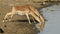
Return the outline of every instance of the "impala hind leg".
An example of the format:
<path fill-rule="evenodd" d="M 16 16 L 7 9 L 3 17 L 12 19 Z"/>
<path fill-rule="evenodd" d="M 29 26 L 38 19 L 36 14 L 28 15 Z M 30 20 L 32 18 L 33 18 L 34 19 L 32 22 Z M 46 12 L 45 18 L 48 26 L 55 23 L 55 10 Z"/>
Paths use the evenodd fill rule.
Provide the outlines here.
<path fill-rule="evenodd" d="M 5 22 L 5 19 L 7 21 L 8 16 L 12 14 L 11 13 L 7 13 L 5 17 L 3 18 L 3 22 Z"/>
<path fill-rule="evenodd" d="M 28 14 L 26 14 L 27 18 L 29 22 L 30 25 L 31 23 L 31 22 Z"/>

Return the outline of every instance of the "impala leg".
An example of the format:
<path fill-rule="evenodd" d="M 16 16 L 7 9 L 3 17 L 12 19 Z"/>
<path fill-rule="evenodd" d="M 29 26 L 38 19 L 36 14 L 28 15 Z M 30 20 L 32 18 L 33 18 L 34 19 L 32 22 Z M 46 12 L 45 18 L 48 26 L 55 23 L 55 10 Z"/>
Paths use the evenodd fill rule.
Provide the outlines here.
<path fill-rule="evenodd" d="M 11 18 L 9 20 L 10 22 L 13 16 L 13 14 L 11 14 Z"/>
<path fill-rule="evenodd" d="M 32 18 L 33 22 L 36 23 L 33 17 Z"/>
<path fill-rule="evenodd" d="M 36 16 L 32 11 L 31 15 L 41 24 L 42 23 L 38 16 Z"/>
<path fill-rule="evenodd" d="M 12 14 L 11 13 L 7 13 L 5 17 L 4 18 L 3 22 L 5 22 L 6 19 L 7 21 L 8 16 Z"/>
<path fill-rule="evenodd" d="M 26 14 L 27 18 L 29 22 L 29 24 L 31 24 L 28 14 Z"/>

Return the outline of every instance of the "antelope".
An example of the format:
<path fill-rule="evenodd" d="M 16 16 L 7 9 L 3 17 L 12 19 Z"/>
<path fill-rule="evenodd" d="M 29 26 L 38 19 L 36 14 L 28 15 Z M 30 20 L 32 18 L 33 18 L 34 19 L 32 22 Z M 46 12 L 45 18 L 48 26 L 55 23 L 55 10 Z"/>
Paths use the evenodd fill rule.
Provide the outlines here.
<path fill-rule="evenodd" d="M 35 17 L 33 18 L 39 22 L 39 26 L 38 24 L 39 27 L 36 27 L 41 29 L 39 30 L 43 29 L 45 20 L 44 19 L 43 17 L 36 8 L 32 5 L 24 5 L 22 6 L 13 6 L 12 8 L 12 12 L 7 13 L 4 18 L 3 22 L 5 22 L 5 21 L 8 17 L 9 15 L 11 18 L 11 19 L 9 19 L 10 22 L 12 18 L 14 14 L 15 16 L 16 14 L 21 15 L 26 15 L 27 18 L 29 22 L 29 24 L 31 24 L 29 16 L 30 15 L 33 17 Z"/>

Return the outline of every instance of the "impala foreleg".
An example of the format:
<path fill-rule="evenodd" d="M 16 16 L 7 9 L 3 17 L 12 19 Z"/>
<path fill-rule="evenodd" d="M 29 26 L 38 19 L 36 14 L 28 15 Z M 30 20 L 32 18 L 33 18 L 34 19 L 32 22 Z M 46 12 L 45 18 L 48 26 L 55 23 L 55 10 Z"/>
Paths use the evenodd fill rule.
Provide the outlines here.
<path fill-rule="evenodd" d="M 26 14 L 27 18 L 29 22 L 30 25 L 31 23 L 31 22 L 28 14 Z"/>
<path fill-rule="evenodd" d="M 34 18 L 32 16 L 33 23 L 36 23 Z"/>
<path fill-rule="evenodd" d="M 36 16 L 32 11 L 31 14 L 41 25 L 42 21 L 38 18 L 40 17 Z"/>

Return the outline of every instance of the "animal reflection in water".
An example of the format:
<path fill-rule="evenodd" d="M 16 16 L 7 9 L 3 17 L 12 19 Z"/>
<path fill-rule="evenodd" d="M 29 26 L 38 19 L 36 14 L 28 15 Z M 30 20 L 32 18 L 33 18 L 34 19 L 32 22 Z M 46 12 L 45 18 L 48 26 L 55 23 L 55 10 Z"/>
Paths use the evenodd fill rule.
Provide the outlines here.
<path fill-rule="evenodd" d="M 32 5 L 25 5 L 23 6 L 13 6 L 12 8 L 12 12 L 7 13 L 4 18 L 3 22 L 7 21 L 11 21 L 11 20 L 13 16 L 14 15 L 18 14 L 19 15 L 26 15 L 29 22 L 29 24 L 31 24 L 29 16 L 30 15 L 36 20 L 39 22 L 37 26 L 38 30 L 39 30 L 41 31 L 44 27 L 45 22 L 44 24 L 45 21 L 43 17 L 39 12 L 40 11 L 36 11 L 38 10 Z M 9 15 L 10 17 L 11 15 L 10 19 L 7 19 Z"/>

